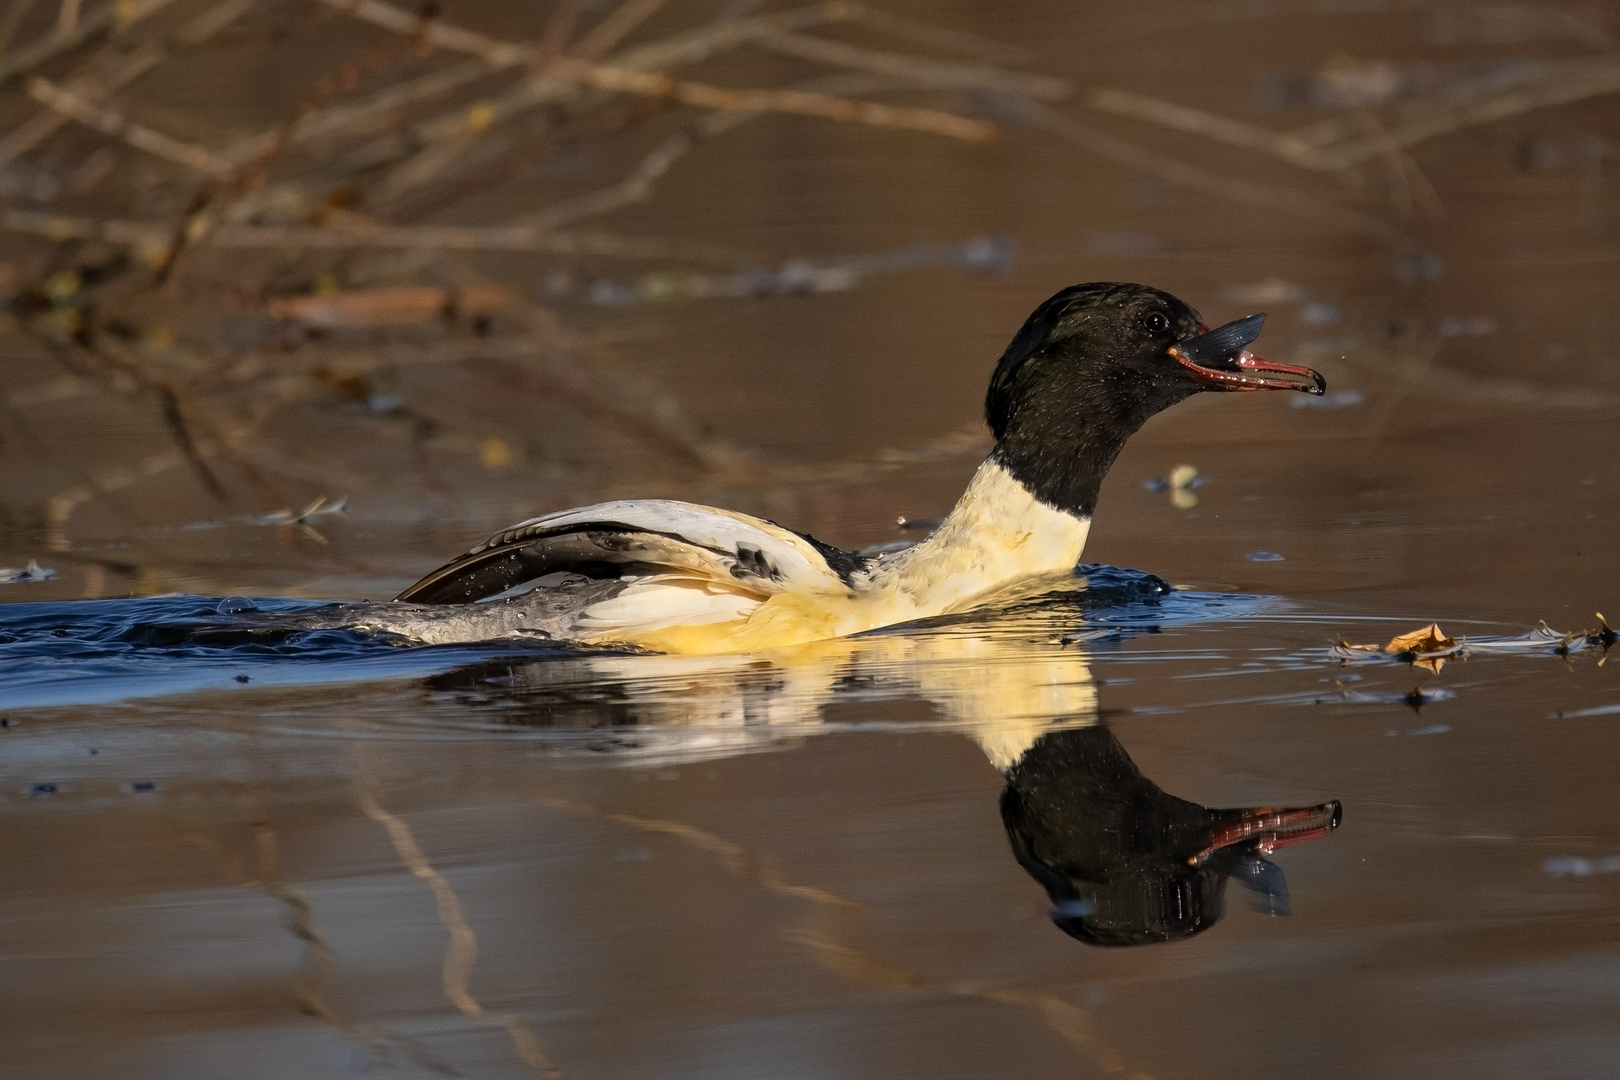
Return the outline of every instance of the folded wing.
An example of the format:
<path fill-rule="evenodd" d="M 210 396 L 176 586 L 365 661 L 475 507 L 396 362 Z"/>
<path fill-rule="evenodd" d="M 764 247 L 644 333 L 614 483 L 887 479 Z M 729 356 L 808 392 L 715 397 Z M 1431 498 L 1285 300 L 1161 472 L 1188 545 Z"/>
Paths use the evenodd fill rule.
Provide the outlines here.
<path fill-rule="evenodd" d="M 396 600 L 418 604 L 469 604 L 508 599 L 580 577 L 623 584 L 609 595 L 593 590 L 594 601 L 578 613 L 573 624 L 581 634 L 596 637 L 622 630 L 651 630 L 672 626 L 744 619 L 757 606 L 779 592 L 846 589 L 860 564 L 852 557 L 762 519 L 674 500 L 628 500 L 598 504 L 529 519 L 497 534 L 400 593 Z"/>

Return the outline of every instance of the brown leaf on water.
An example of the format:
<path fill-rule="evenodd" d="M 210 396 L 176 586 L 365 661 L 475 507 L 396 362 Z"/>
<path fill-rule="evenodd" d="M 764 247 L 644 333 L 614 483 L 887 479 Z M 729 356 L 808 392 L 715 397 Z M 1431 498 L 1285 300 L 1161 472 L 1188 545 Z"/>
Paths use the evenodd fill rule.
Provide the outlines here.
<path fill-rule="evenodd" d="M 1380 653 L 1396 655 L 1437 674 L 1444 665 L 1445 659 L 1461 651 L 1462 643 L 1446 636 L 1435 622 L 1423 628 L 1393 637 L 1388 643 L 1381 645 L 1375 643 L 1359 644 L 1342 641 L 1338 643 L 1340 650 L 1358 652 Z"/>
<path fill-rule="evenodd" d="M 1395 654 L 1411 652 L 1420 655 L 1449 651 L 1455 649 L 1457 641 L 1445 636 L 1436 623 L 1432 623 L 1428 626 L 1393 638 L 1383 647 L 1382 651 Z"/>

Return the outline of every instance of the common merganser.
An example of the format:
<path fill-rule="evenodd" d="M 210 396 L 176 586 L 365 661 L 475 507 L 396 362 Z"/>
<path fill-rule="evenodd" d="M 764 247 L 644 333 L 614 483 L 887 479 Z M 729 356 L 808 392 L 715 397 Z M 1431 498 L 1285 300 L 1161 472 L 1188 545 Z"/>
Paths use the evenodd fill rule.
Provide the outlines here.
<path fill-rule="evenodd" d="M 1101 482 L 1129 436 L 1161 410 L 1202 391 L 1296 390 L 1321 395 L 1326 381 L 1310 368 L 1267 362 L 1247 351 L 1266 317 L 1257 314 L 1211 331 L 1189 305 L 1162 291 L 1134 283 L 1077 284 L 1054 295 L 1031 314 L 1003 354 L 990 380 L 984 414 L 997 442 L 948 517 L 930 537 L 912 548 L 869 557 L 845 551 L 758 517 L 674 500 L 622 499 L 520 521 L 425 577 L 395 598 L 408 605 L 477 605 L 426 619 L 432 638 L 526 631 L 562 640 L 623 644 L 680 655 L 743 652 L 835 638 L 1047 591 L 1071 576 L 1083 550 Z"/>

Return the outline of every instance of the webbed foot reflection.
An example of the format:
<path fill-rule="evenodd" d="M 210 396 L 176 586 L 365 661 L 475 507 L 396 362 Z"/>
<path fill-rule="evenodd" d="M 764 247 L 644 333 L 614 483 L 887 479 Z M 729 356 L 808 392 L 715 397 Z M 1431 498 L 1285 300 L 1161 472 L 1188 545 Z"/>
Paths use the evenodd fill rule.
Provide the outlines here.
<path fill-rule="evenodd" d="M 1122 946 L 1181 940 L 1203 932 L 1222 917 L 1228 877 L 1249 891 L 1258 910 L 1275 915 L 1288 914 L 1287 886 L 1281 868 L 1263 857 L 1280 847 L 1325 836 L 1339 826 L 1342 806 L 1336 801 L 1298 809 L 1257 808 L 1211 809 L 1171 796 L 1143 776 L 1107 727 L 1094 726 L 1042 734 L 1005 772 L 1008 781 L 1001 798 L 1001 813 L 1016 859 L 1051 896 L 1053 922 L 1067 934 L 1091 945 Z"/>

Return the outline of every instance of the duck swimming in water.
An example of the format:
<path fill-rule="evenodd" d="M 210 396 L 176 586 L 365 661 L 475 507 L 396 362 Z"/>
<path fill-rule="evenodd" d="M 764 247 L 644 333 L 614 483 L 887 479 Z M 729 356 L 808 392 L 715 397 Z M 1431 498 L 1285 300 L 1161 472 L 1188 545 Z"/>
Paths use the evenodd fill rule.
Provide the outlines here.
<path fill-rule="evenodd" d="M 1157 413 L 1201 391 L 1295 390 L 1321 395 L 1323 376 L 1308 368 L 1272 363 L 1247 352 L 1265 318 L 1257 314 L 1210 331 L 1191 307 L 1165 292 L 1135 283 L 1088 283 L 1062 290 L 1033 311 L 1002 356 L 990 380 L 984 413 L 997 442 L 950 514 L 933 534 L 913 548 L 869 557 L 844 551 L 757 517 L 679 501 L 655 499 L 613 501 L 536 517 L 504 530 L 404 590 L 397 602 L 438 608 L 412 634 L 427 640 L 462 640 L 523 632 L 576 642 L 625 644 L 678 655 L 742 652 L 830 639 L 1048 591 L 1069 580 L 1083 550 L 1101 482 L 1129 436 Z"/>

